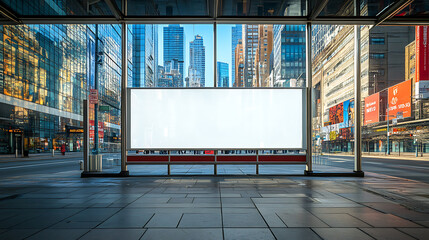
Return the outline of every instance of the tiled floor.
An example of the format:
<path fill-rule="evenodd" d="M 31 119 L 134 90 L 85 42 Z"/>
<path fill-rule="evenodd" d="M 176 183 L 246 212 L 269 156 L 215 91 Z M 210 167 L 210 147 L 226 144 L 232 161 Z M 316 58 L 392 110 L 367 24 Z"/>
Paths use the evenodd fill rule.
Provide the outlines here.
<path fill-rule="evenodd" d="M 245 176 L 193 177 L 145 177 L 80 179 L 77 171 L 71 171 L 66 174 L 46 176 L 42 175 L 24 179 L 8 179 L 0 183 L 0 239 L 157 239 L 208 239 L 390 239 L 429 239 L 429 213 L 413 211 L 401 205 L 407 201 L 399 194 L 401 186 L 410 186 L 405 192 L 414 193 L 411 183 L 400 179 L 370 175 L 364 178 L 270 177 L 266 176 L 252 177 Z M 426 202 L 410 198 L 410 203 L 418 209 L 426 209 Z M 420 185 L 419 192 L 427 194 L 427 186 Z M 391 197 L 387 193 L 396 194 L 397 198 Z"/>

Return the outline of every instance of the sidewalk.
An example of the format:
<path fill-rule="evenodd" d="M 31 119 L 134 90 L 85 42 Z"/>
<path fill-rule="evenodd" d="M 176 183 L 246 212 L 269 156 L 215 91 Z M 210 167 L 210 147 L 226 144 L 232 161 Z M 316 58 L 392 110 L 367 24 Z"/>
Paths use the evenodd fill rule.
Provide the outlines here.
<path fill-rule="evenodd" d="M 20 154 L 18 158 L 11 154 L 7 155 L 0 155 L 0 163 L 13 162 L 31 161 L 42 160 L 58 160 L 62 159 L 79 158 L 83 158 L 83 152 L 66 152 L 66 154 L 62 156 L 60 152 L 55 152 L 55 156 L 52 156 L 52 153 L 45 153 L 29 154 L 29 157 L 21 157 Z"/>
<path fill-rule="evenodd" d="M 415 152 L 414 154 L 410 153 L 401 153 L 400 157 L 397 152 L 390 154 L 392 155 L 386 155 L 383 153 L 371 153 L 369 154 L 366 152 L 362 153 L 362 157 L 367 158 L 381 158 L 390 159 L 405 160 L 424 161 L 429 161 L 429 157 L 427 153 L 425 153 L 422 158 L 419 153 L 419 157 L 415 157 Z M 350 157 L 354 154 L 337 153 L 323 153 L 319 156 L 340 156 L 345 157 L 343 156 Z"/>
<path fill-rule="evenodd" d="M 45 175 L 34 175 L 18 179 L 8 178 L 0 182 L 0 239 L 77 239 L 81 240 L 98 239 L 133 239 L 137 240 L 160 239 L 166 240 L 199 239 L 213 240 L 224 239 L 323 239 L 327 240 L 348 239 L 427 239 L 429 232 L 428 194 L 429 184 L 377 174 L 371 174 L 364 178 L 290 177 L 250 176 L 186 177 L 102 178 L 81 179 L 77 170 Z"/>

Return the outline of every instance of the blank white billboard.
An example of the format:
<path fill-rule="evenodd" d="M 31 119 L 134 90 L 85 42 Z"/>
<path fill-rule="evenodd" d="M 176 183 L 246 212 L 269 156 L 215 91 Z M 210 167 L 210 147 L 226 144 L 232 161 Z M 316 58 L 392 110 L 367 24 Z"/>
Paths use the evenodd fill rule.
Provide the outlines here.
<path fill-rule="evenodd" d="M 129 138 L 129 149 L 280 149 L 300 149 L 304 148 L 303 140 L 304 132 L 303 106 L 304 102 L 304 89 L 224 89 L 220 88 L 214 89 L 129 89 L 129 110 L 128 114 Z"/>

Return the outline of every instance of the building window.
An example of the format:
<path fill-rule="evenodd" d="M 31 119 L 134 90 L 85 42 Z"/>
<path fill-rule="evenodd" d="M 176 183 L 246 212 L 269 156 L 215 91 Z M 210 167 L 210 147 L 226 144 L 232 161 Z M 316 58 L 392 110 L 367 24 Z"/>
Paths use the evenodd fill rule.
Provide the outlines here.
<path fill-rule="evenodd" d="M 375 37 L 374 37 L 370 39 L 370 44 L 375 45 L 384 45 L 385 43 L 385 38 Z"/>
<path fill-rule="evenodd" d="M 370 56 L 371 59 L 383 59 L 385 58 L 385 54 L 383 53 L 371 53 Z"/>

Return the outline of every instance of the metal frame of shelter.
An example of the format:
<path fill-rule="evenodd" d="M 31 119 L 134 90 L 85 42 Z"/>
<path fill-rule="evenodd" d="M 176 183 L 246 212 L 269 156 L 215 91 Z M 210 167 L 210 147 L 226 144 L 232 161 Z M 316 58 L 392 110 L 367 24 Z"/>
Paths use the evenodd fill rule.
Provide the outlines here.
<path fill-rule="evenodd" d="M 216 24 L 295 24 L 306 25 L 306 89 L 307 93 L 306 110 L 306 139 L 307 143 L 305 175 L 314 175 L 312 165 L 312 152 L 311 148 L 312 130 L 311 118 L 312 106 L 312 74 L 311 51 L 311 24 L 344 25 L 354 25 L 354 84 L 355 88 L 354 99 L 361 99 L 360 52 L 360 25 L 429 25 L 429 17 L 398 17 L 394 16 L 414 1 L 412 0 L 397 0 L 393 2 L 373 17 L 359 16 L 360 0 L 354 0 L 354 16 L 346 17 L 335 17 L 319 16 L 330 0 L 322 0 L 306 1 L 307 16 L 297 17 L 286 16 L 282 17 L 244 17 L 240 16 L 234 17 L 223 17 L 221 13 L 222 0 L 206 0 L 207 10 L 210 16 L 204 17 L 174 16 L 127 16 L 128 0 L 122 0 L 120 9 L 115 0 L 103 0 L 113 15 L 110 16 L 20 16 L 0 0 L 0 24 L 5 25 L 36 24 L 121 24 L 121 43 L 122 65 L 121 88 L 121 171 L 119 175 L 128 177 L 127 160 L 127 110 L 128 106 L 127 99 L 127 41 L 126 24 L 165 24 L 169 23 L 196 24 L 213 24 L 214 32 L 214 39 L 216 39 Z M 348 175 L 363 176 L 361 161 L 361 114 L 356 114 L 354 121 L 355 126 L 354 157 L 354 171 Z M 360 113 L 362 109 L 361 101 L 355 101 L 355 112 Z M 216 58 L 216 41 L 214 41 L 214 60 Z M 84 171 L 88 170 L 86 162 Z M 216 79 L 216 71 L 214 71 L 214 79 Z M 213 68 L 216 69 L 216 60 Z M 88 149 L 84 155 L 88 155 Z"/>

